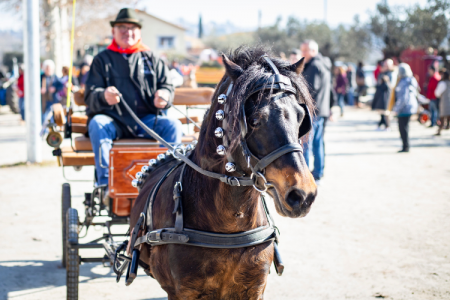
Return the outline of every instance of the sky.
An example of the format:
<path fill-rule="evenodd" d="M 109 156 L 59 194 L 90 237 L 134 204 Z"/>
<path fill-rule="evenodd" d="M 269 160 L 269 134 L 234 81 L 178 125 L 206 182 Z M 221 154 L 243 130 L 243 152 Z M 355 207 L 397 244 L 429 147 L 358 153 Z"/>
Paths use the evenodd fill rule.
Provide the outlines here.
<path fill-rule="evenodd" d="M 213 21 L 219 23 L 224 23 L 228 21 L 241 28 L 252 29 L 258 27 L 258 11 L 261 10 L 261 21 L 263 26 L 274 24 L 279 15 L 286 21 L 288 16 L 292 15 L 301 19 L 314 20 L 324 20 L 324 2 L 328 1 L 327 10 L 327 21 L 332 27 L 342 23 L 347 24 L 352 22 L 354 15 L 360 14 L 362 22 L 367 20 L 367 11 L 374 10 L 379 0 L 321 0 L 317 1 L 295 0 L 228 0 L 224 1 L 202 0 L 141 0 L 138 7 L 141 8 L 145 7 L 148 13 L 155 15 L 165 20 L 174 22 L 182 18 L 187 21 L 193 23 L 198 22 L 198 17 L 201 13 L 204 24 Z M 18 17 L 2 11 L 0 14 L 0 30 L 5 30 L 9 29 L 18 30 L 22 29 L 22 22 Z M 427 0 L 389 0 L 389 4 L 394 5 L 409 5 L 416 4 L 424 5 Z"/>

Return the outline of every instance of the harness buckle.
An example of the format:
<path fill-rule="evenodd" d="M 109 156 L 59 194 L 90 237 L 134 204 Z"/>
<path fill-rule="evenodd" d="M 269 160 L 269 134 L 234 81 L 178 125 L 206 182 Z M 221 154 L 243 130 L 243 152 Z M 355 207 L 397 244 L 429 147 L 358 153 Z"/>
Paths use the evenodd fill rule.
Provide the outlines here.
<path fill-rule="evenodd" d="M 257 172 L 256 174 L 254 173 L 253 172 L 250 176 L 250 178 L 253 182 L 253 187 L 258 191 L 262 193 L 262 192 L 266 192 L 268 188 L 268 182 L 265 177 L 261 172 Z M 264 189 L 260 189 L 256 186 L 258 177 L 262 178 L 264 181 Z"/>
<path fill-rule="evenodd" d="M 162 231 L 163 233 L 164 229 L 157 229 L 159 230 L 152 231 L 147 234 L 147 241 L 148 243 L 152 243 L 161 242 L 162 240 Z"/>
<path fill-rule="evenodd" d="M 231 183 L 234 179 L 236 181 L 236 185 L 231 184 L 234 186 L 240 186 L 240 181 L 235 177 L 229 177 L 229 182 Z"/>

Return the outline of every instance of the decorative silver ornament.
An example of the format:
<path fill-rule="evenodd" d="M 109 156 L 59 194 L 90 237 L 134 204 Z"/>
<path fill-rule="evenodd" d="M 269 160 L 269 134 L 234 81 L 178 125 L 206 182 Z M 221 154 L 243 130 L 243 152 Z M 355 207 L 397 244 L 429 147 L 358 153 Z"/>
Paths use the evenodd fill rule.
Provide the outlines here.
<path fill-rule="evenodd" d="M 214 133 L 217 138 L 223 138 L 224 132 L 224 130 L 220 127 L 218 127 L 216 128 Z"/>
<path fill-rule="evenodd" d="M 135 178 L 132 182 L 132 186 L 136 188 L 140 186 L 142 183 L 140 180 L 136 179 Z"/>
<path fill-rule="evenodd" d="M 195 148 L 198 143 L 198 141 L 197 140 L 193 140 L 191 143 L 194 147 Z"/>
<path fill-rule="evenodd" d="M 219 145 L 216 150 L 216 151 L 219 155 L 223 155 L 222 156 L 226 154 L 226 149 L 223 145 Z"/>
<path fill-rule="evenodd" d="M 141 180 L 141 179 L 145 179 L 147 177 L 147 173 L 139 172 L 137 172 L 136 175 L 136 179 Z"/>
<path fill-rule="evenodd" d="M 150 165 L 148 166 L 153 166 L 157 164 L 157 160 L 155 159 L 150 159 L 148 163 Z"/>
<path fill-rule="evenodd" d="M 173 154 L 174 153 L 170 150 L 167 150 L 165 154 L 167 156 L 172 156 Z"/>
<path fill-rule="evenodd" d="M 166 158 L 165 154 L 161 154 L 163 153 L 157 155 L 157 160 L 160 161 L 164 160 Z"/>
<path fill-rule="evenodd" d="M 226 162 L 225 168 L 227 172 L 232 172 L 236 171 L 236 165 L 234 163 L 230 162 L 228 162 L 227 164 Z"/>
<path fill-rule="evenodd" d="M 186 152 L 188 152 L 194 150 L 195 147 L 191 144 L 188 144 L 186 147 Z"/>
<path fill-rule="evenodd" d="M 223 110 L 218 110 L 215 115 L 217 120 L 219 120 L 220 121 L 224 119 L 225 114 Z"/>
<path fill-rule="evenodd" d="M 220 94 L 218 97 L 218 102 L 219 104 L 223 104 L 226 103 L 227 97 L 225 94 Z"/>
<path fill-rule="evenodd" d="M 141 172 L 145 173 L 149 173 L 150 171 L 150 167 L 148 166 L 144 166 L 141 168 Z"/>

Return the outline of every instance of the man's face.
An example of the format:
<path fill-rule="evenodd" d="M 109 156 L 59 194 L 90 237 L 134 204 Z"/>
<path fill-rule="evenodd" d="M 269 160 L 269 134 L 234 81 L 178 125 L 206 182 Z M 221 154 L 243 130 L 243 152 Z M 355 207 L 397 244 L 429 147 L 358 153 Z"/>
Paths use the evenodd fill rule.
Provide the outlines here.
<path fill-rule="evenodd" d="M 44 70 L 45 75 L 48 76 L 52 76 L 54 72 L 53 68 L 51 66 L 47 65 Z"/>
<path fill-rule="evenodd" d="M 435 72 L 430 68 L 428 70 L 428 74 L 431 76 L 433 76 Z"/>
<path fill-rule="evenodd" d="M 136 25 L 127 23 L 117 23 L 112 29 L 112 34 L 114 39 L 120 48 L 125 49 L 135 45 L 141 38 L 141 32 L 140 28 Z"/>
<path fill-rule="evenodd" d="M 302 56 L 305 57 L 306 62 L 310 61 L 313 56 L 312 51 L 310 49 L 308 44 L 302 44 L 300 48 L 301 52 L 302 52 Z"/>

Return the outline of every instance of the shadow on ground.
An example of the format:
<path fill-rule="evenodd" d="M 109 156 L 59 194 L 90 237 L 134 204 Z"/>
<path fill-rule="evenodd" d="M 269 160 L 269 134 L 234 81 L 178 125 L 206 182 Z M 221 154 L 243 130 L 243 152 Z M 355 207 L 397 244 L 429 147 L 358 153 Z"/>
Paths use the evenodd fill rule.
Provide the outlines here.
<path fill-rule="evenodd" d="M 21 295 L 28 295 L 35 294 L 36 299 L 39 299 L 39 293 L 57 288 L 66 285 L 66 271 L 61 265 L 61 260 L 50 261 L 40 260 L 18 260 L 14 261 L 0 261 L 0 300 L 12 299 L 9 294 L 13 292 L 22 291 Z M 80 284 L 86 283 L 99 278 L 109 278 L 111 282 L 115 282 L 115 275 L 111 270 L 106 274 L 101 274 L 95 273 L 91 270 L 98 264 L 82 264 L 80 267 Z M 142 300 L 165 300 L 168 298 L 146 298 Z M 142 274 L 137 277 L 148 277 Z M 25 290 L 30 290 L 29 294 Z M 122 285 L 124 279 L 122 279 Z"/>

